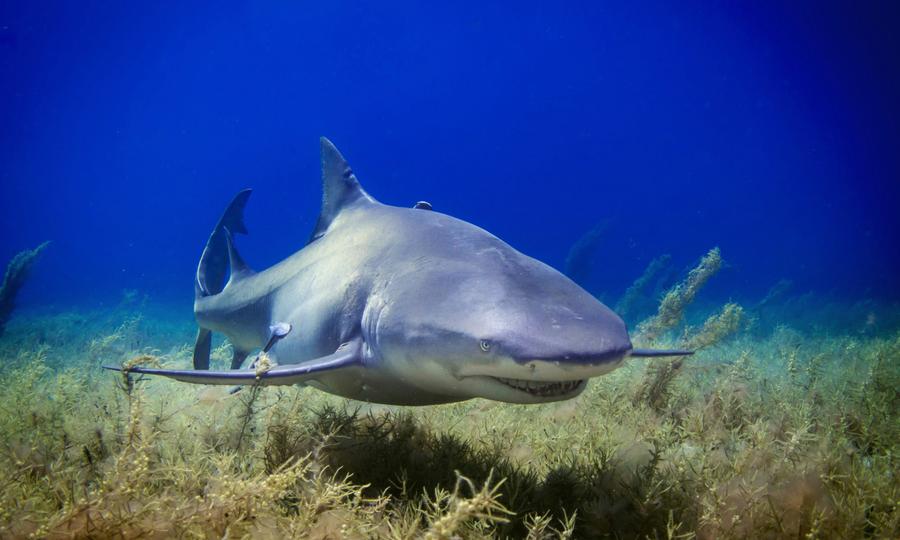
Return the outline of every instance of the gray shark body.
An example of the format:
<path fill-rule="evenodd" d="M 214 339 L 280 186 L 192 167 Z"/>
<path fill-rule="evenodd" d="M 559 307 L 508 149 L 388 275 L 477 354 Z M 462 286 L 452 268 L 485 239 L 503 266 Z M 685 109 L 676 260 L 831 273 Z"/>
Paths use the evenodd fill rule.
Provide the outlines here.
<path fill-rule="evenodd" d="M 535 403 L 572 398 L 582 392 L 589 378 L 607 373 L 629 356 L 687 355 L 686 351 L 634 351 L 622 319 L 558 271 L 513 249 L 498 238 L 470 223 L 433 211 L 423 203 L 408 209 L 381 204 L 366 194 L 339 151 L 322 138 L 323 209 L 309 244 L 289 258 L 257 274 L 248 269 L 234 247 L 233 232 L 246 232 L 241 215 L 250 191 L 240 192 L 213 231 L 197 271 L 195 313 L 200 328 L 192 370 L 132 368 L 132 372 L 153 374 L 201 384 L 305 384 L 333 394 L 369 402 L 409 405 L 444 403 L 478 397 L 517 403 Z M 236 351 L 231 371 L 208 371 L 210 332 L 220 332 L 228 338 Z M 264 349 L 265 358 L 249 369 L 238 369 L 250 351 Z"/>

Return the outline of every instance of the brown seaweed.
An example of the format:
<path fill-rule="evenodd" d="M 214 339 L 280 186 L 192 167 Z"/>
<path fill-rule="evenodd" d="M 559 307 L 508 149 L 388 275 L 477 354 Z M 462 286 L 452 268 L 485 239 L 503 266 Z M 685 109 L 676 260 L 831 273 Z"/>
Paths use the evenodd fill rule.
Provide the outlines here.
<path fill-rule="evenodd" d="M 0 286 L 0 335 L 2 335 L 15 307 L 15 300 L 19 291 L 25 283 L 33 265 L 39 256 L 49 244 L 48 240 L 31 250 L 26 249 L 15 256 L 7 266 L 3 282 Z"/>
<path fill-rule="evenodd" d="M 690 339 L 701 351 L 680 365 L 633 359 L 609 375 L 594 379 L 579 398 L 555 404 L 524 406 L 478 400 L 423 408 L 395 408 L 347 401 L 309 388 L 267 387 L 255 395 L 135 377 L 129 390 L 115 374 L 101 372 L 99 364 L 110 357 L 154 359 L 165 367 L 188 367 L 191 362 L 192 321 L 176 321 L 120 306 L 115 312 L 22 316 L 0 345 L 0 468 L 9 473 L 0 479 L 0 538 L 212 537 L 295 538 L 830 538 L 897 538 L 900 532 L 899 425 L 900 333 L 897 329 L 879 335 L 815 333 L 802 321 L 787 321 L 773 333 L 762 337 L 742 332 L 742 309 L 732 304 L 690 317 L 705 322 L 687 333 L 664 332 L 673 346 Z M 215 348 L 213 362 L 226 366 L 231 354 L 226 345 Z M 48 339 L 40 347 L 28 340 L 37 327 Z"/>

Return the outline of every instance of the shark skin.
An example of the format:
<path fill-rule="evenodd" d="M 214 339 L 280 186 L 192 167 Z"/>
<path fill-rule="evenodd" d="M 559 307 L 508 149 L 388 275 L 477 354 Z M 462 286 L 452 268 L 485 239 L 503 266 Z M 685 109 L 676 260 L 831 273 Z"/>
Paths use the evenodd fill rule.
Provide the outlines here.
<path fill-rule="evenodd" d="M 131 367 L 127 372 L 164 376 L 190 383 L 240 385 L 305 384 L 326 392 L 366 402 L 402 405 L 428 405 L 480 398 L 523 404 L 565 400 L 581 394 L 590 378 L 609 373 L 630 356 L 677 356 L 690 351 L 634 350 L 624 323 L 614 312 L 555 269 L 519 252 L 480 227 L 422 206 L 404 208 L 381 204 L 364 191 L 346 161 L 330 141 L 321 138 L 323 197 L 322 212 L 308 244 L 282 262 L 255 274 L 237 253 L 232 232 L 247 233 L 241 216 L 250 191 L 239 192 L 214 230 L 198 266 L 194 314 L 200 327 L 192 371 Z M 235 347 L 234 369 L 251 351 L 263 349 L 251 368 L 209 372 L 209 333 L 223 333 Z"/>

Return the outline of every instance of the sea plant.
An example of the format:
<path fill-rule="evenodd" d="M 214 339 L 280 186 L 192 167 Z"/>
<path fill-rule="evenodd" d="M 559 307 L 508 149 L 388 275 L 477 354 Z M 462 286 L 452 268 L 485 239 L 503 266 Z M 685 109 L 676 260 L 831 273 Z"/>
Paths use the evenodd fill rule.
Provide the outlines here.
<path fill-rule="evenodd" d="M 707 335 L 724 335 L 737 308 L 716 310 L 697 332 L 666 333 L 709 344 L 677 369 L 664 388 L 664 400 L 632 399 L 647 382 L 646 363 L 634 361 L 592 383 L 575 400 L 533 407 L 478 400 L 425 408 L 397 408 L 348 402 L 309 388 L 275 387 L 232 394 L 224 387 L 197 387 L 134 377 L 129 391 L 120 375 L 101 371 L 88 343 L 109 335 L 136 314 L 123 311 L 120 319 L 46 315 L 39 319 L 43 332 L 69 337 L 28 346 L 33 329 L 19 320 L 0 341 L 0 464 L 7 473 L 0 481 L 0 537 L 94 538 L 120 535 L 139 537 L 419 538 L 425 536 L 471 538 L 896 538 L 900 529 L 900 483 L 896 474 L 900 435 L 895 416 L 900 382 L 900 335 L 817 334 L 797 323 L 764 336 L 741 333 L 711 344 Z M 186 368 L 191 364 L 190 349 L 168 340 L 172 332 L 190 342 L 189 320 L 181 331 L 146 314 L 129 338 L 116 341 L 122 357 Z M 164 351 L 148 355 L 141 343 L 166 343 Z"/>
<path fill-rule="evenodd" d="M 31 271 L 33 265 L 44 250 L 48 247 L 50 242 L 46 241 L 32 249 L 26 249 L 14 256 L 7 266 L 0 289 L 0 335 L 1 337 L 15 307 L 15 300 L 18 293 L 25 283 Z"/>
<path fill-rule="evenodd" d="M 660 302 L 657 314 L 639 324 L 637 330 L 637 334 L 642 341 L 653 342 L 665 332 L 673 328 L 682 322 L 685 309 L 694 299 L 705 283 L 722 268 L 723 260 L 718 248 L 713 248 L 704 256 L 696 267 L 690 271 L 686 278 L 668 291 Z"/>
<path fill-rule="evenodd" d="M 648 265 L 644 271 L 625 292 L 622 297 L 615 305 L 615 310 L 623 319 L 627 321 L 632 319 L 647 296 L 647 288 L 670 263 L 672 257 L 668 254 L 664 254 L 653 259 Z"/>

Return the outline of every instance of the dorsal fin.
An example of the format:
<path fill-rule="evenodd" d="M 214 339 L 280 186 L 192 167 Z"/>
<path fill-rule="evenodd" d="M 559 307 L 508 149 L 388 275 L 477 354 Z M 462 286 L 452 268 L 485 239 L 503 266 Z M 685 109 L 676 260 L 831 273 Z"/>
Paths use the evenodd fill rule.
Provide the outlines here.
<path fill-rule="evenodd" d="M 227 245 L 230 272 L 230 276 L 227 286 L 253 275 L 255 272 L 249 268 L 237 250 L 234 244 L 234 239 L 229 229 L 226 226 L 224 229 Z"/>
<path fill-rule="evenodd" d="M 346 160 L 332 143 L 326 137 L 320 137 L 323 193 L 322 207 L 320 215 L 310 241 L 314 240 L 322 236 L 342 210 L 350 206 L 361 203 L 373 203 L 377 202 L 363 189 Z"/>

